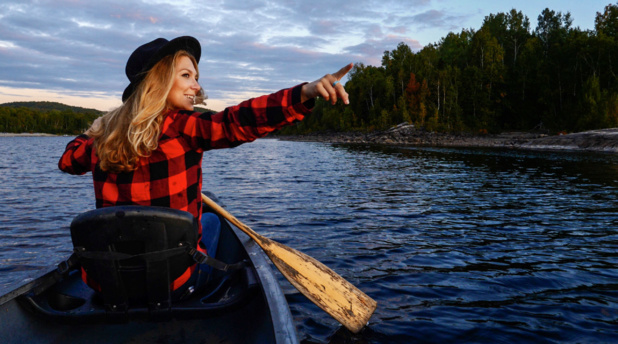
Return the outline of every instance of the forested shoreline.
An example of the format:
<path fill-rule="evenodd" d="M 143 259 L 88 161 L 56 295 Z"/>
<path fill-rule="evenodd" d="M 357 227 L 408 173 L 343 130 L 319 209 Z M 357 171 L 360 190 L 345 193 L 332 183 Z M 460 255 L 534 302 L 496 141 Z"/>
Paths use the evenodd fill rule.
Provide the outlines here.
<path fill-rule="evenodd" d="M 76 135 L 82 133 L 87 130 L 94 120 L 106 112 L 93 109 L 71 106 L 55 102 L 40 101 L 42 102 L 16 102 L 0 104 L 0 134 L 30 134 L 34 133 L 60 135 L 67 134 Z M 194 110 L 204 112 L 213 112 L 213 110 L 197 106 Z"/>
<path fill-rule="evenodd" d="M 393 51 L 385 51 L 380 67 L 357 64 L 350 73 L 346 88 L 352 101 L 348 107 L 338 104 L 333 106 L 320 99 L 313 113 L 302 122 L 281 132 L 287 135 L 321 132 L 369 132 L 386 129 L 401 123 L 409 123 L 429 131 L 447 132 L 490 133 L 517 130 L 522 131 L 571 132 L 618 127 L 618 3 L 608 5 L 596 14 L 594 31 L 572 27 L 572 15 L 546 9 L 538 16 L 536 29 L 532 30 L 529 17 L 514 9 L 507 13 L 489 14 L 479 30 L 465 29 L 458 33 L 451 32 L 437 43 L 429 45 L 414 53 L 408 45 L 401 43 Z"/>
<path fill-rule="evenodd" d="M 63 104 L 52 102 L 16 102 L 12 103 L 0 104 L 0 133 L 35 133 L 58 134 L 78 134 L 84 132 L 94 120 L 104 112 L 96 110 L 69 106 Z"/>

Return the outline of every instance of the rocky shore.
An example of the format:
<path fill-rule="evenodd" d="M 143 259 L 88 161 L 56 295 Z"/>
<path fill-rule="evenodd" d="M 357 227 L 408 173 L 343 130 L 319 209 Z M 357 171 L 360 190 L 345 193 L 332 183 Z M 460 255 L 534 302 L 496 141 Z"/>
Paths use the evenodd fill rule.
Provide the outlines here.
<path fill-rule="evenodd" d="M 570 151 L 588 151 L 618 153 L 618 128 L 604 129 L 561 135 L 549 135 L 537 133 L 517 132 L 507 132 L 495 135 L 489 134 L 483 135 L 438 133 L 425 131 L 408 124 L 402 124 L 385 131 L 366 133 L 353 132 L 347 133 L 326 133 L 292 136 L 274 136 L 280 140 L 297 141 L 339 143 L 398 145 L 451 147 L 487 147 L 517 149 L 555 150 Z M 24 133 L 20 134 L 8 133 L 0 133 L 0 137 L 7 136 L 57 136 L 52 134 L 36 133 Z"/>
<path fill-rule="evenodd" d="M 518 149 L 558 150 L 579 151 L 590 151 L 618 153 L 618 128 L 597 130 L 561 135 L 549 135 L 537 133 L 515 132 L 507 132 L 495 135 L 450 134 L 430 132 L 420 129 L 408 124 L 402 124 L 385 131 L 369 133 L 329 133 L 293 136 L 277 136 L 281 140 L 320 142 L 366 144 L 404 145 L 425 146 L 460 147 L 488 147 Z"/>

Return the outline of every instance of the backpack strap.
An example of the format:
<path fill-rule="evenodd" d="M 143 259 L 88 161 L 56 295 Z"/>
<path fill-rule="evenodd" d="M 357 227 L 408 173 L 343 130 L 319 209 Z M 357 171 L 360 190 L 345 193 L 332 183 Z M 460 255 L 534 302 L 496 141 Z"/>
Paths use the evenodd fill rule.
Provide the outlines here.
<path fill-rule="evenodd" d="M 193 247 L 190 247 L 188 243 L 180 243 L 179 247 L 163 250 L 134 255 L 117 252 L 101 251 L 88 252 L 82 247 L 76 247 L 74 254 L 70 258 L 86 259 L 115 262 L 130 259 L 137 258 L 146 263 L 155 263 L 185 253 L 189 254 L 196 263 L 209 265 L 214 268 L 225 272 L 239 270 L 246 266 L 246 261 L 241 261 L 237 263 L 231 264 L 226 263 L 209 256 Z M 61 263 L 61 265 L 68 264 L 68 261 Z"/>
<path fill-rule="evenodd" d="M 241 261 L 237 263 L 231 264 L 225 263 L 221 261 L 207 255 L 201 252 L 195 248 L 189 248 L 188 252 L 192 257 L 198 264 L 205 264 L 210 266 L 218 270 L 225 271 L 223 272 L 240 270 L 246 266 L 246 261 Z"/>

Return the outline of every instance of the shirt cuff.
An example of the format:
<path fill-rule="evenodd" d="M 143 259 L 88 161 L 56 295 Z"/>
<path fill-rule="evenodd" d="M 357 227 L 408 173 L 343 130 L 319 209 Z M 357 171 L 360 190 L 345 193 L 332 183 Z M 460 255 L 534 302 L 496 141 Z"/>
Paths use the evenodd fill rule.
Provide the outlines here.
<path fill-rule="evenodd" d="M 292 90 L 292 103 L 297 110 L 302 113 L 311 112 L 315 105 L 315 98 L 310 99 L 301 104 L 301 98 L 302 86 L 306 84 L 306 82 L 296 86 Z"/>

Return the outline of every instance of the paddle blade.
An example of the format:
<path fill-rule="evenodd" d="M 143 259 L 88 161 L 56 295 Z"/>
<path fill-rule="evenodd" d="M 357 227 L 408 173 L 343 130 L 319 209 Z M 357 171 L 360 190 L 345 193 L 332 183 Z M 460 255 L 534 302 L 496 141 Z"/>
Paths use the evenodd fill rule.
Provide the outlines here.
<path fill-rule="evenodd" d="M 319 261 L 301 252 L 266 238 L 262 238 L 260 245 L 275 265 L 291 284 L 310 300 L 342 324 L 353 333 L 357 333 L 366 325 L 377 306 L 377 302 Z"/>
<path fill-rule="evenodd" d="M 367 323 L 377 306 L 377 302 L 320 262 L 305 254 L 258 234 L 202 193 L 202 201 L 213 210 L 225 218 L 253 239 L 264 251 L 286 279 L 306 297 L 354 333 L 358 333 Z"/>

